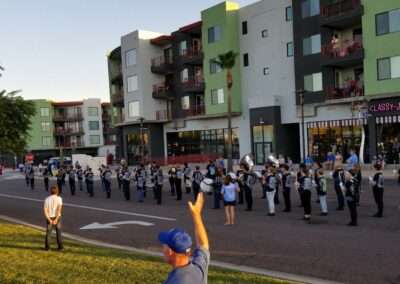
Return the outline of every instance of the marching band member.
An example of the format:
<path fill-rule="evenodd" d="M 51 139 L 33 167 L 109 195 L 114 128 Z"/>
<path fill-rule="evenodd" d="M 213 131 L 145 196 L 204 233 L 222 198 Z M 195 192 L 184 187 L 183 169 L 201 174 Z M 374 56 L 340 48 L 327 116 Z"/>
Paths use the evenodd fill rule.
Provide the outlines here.
<path fill-rule="evenodd" d="M 244 172 L 242 177 L 241 180 L 244 190 L 245 194 L 245 198 L 247 205 L 246 211 L 252 211 L 253 201 L 252 192 L 252 188 L 254 180 L 254 178 L 252 174 L 250 172 L 249 166 L 247 165 L 243 165 Z"/>
<path fill-rule="evenodd" d="M 186 193 L 190 193 L 191 191 L 191 187 L 190 183 L 191 180 L 190 175 L 191 171 L 190 166 L 189 168 L 187 161 L 186 163 L 185 161 L 183 170 L 184 176 L 184 182 L 186 190 Z M 188 180 L 189 182 L 187 182 Z"/>
<path fill-rule="evenodd" d="M 193 185 L 194 199 L 196 202 L 200 189 L 200 184 L 204 178 L 200 170 L 200 168 L 201 167 L 197 166 L 194 168 L 196 169 L 193 173 L 192 177 L 193 181 Z"/>
<path fill-rule="evenodd" d="M 155 186 L 154 185 L 155 190 L 156 200 L 157 200 L 157 204 L 161 204 L 162 196 L 162 189 L 164 181 L 164 178 L 162 170 L 159 166 L 157 172 L 154 176 Z"/>
<path fill-rule="evenodd" d="M 282 177 L 282 189 L 285 205 L 285 210 L 284 208 L 283 212 L 290 212 L 291 210 L 291 205 L 290 196 L 291 188 L 293 181 L 293 177 L 289 171 L 289 166 L 286 164 L 285 164 L 281 166 L 281 170 L 283 174 Z"/>
<path fill-rule="evenodd" d="M 326 216 L 328 215 L 327 210 L 326 191 L 327 193 L 327 184 L 326 180 L 324 176 L 324 172 L 322 168 L 321 168 L 317 171 L 316 186 L 317 194 L 318 196 L 321 209 L 321 216 Z"/>
<path fill-rule="evenodd" d="M 378 208 L 378 212 L 372 217 L 382 217 L 383 215 L 383 197 L 384 189 L 383 184 L 384 178 L 383 174 L 379 171 L 378 167 L 373 167 L 376 172 L 373 178 L 371 179 L 370 177 L 371 183 L 372 187 L 373 185 L 373 192 L 374 198 Z"/>
<path fill-rule="evenodd" d="M 173 165 L 172 167 L 170 167 L 169 171 L 168 171 L 170 187 L 171 189 L 171 196 L 174 196 L 175 194 L 175 185 L 176 173 L 176 169 Z"/>
<path fill-rule="evenodd" d="M 182 191 L 181 187 L 182 183 L 183 171 L 181 170 L 179 164 L 176 169 L 175 187 L 176 189 L 177 199 L 175 200 L 182 200 Z"/>
<path fill-rule="evenodd" d="M 301 172 L 301 175 L 297 183 L 298 189 L 299 187 L 300 196 L 304 210 L 304 215 L 303 220 L 309 221 L 311 216 L 311 191 L 312 181 L 310 177 L 308 175 L 308 171 L 306 168 L 302 168 L 300 174 Z"/>
<path fill-rule="evenodd" d="M 213 191 L 214 201 L 214 205 L 213 209 L 219 209 L 220 207 L 221 192 L 222 182 L 222 170 L 219 166 L 216 171 L 214 180 L 213 181 Z"/>
<path fill-rule="evenodd" d="M 345 180 L 344 170 L 342 168 L 342 164 L 338 163 L 336 163 L 335 170 L 332 177 L 334 178 L 335 190 L 338 200 L 338 208 L 337 206 L 336 210 L 343 210 L 344 206 L 344 197 L 341 188 L 342 185 L 344 184 Z"/>
<path fill-rule="evenodd" d="M 354 169 L 350 169 L 347 174 L 346 176 L 346 180 L 344 186 L 345 193 L 346 199 L 350 212 L 351 217 L 351 221 L 346 225 L 351 226 L 357 226 L 357 194 L 358 188 L 357 181 L 355 178 L 356 173 Z"/>
<path fill-rule="evenodd" d="M 276 176 L 274 172 L 273 166 L 272 164 L 268 164 L 264 167 L 266 167 L 266 173 L 265 173 L 262 181 L 262 185 L 265 190 L 266 194 L 268 207 L 269 209 L 269 213 L 267 212 L 268 217 L 269 216 L 274 216 L 275 214 L 275 204 L 274 199 L 276 191 Z"/>

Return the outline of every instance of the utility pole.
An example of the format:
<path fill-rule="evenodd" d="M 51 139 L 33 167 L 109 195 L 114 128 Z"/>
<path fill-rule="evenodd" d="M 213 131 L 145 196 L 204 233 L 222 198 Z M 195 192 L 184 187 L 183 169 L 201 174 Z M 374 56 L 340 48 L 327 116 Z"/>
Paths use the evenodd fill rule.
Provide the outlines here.
<path fill-rule="evenodd" d="M 305 140 L 304 121 L 304 95 L 305 91 L 302 89 L 300 89 L 296 91 L 296 94 L 298 94 L 300 100 L 301 110 L 301 130 L 302 136 L 301 134 L 302 140 L 302 151 L 303 163 L 307 162 L 306 161 L 305 152 Z"/>
<path fill-rule="evenodd" d="M 144 156 L 144 141 L 143 124 L 144 118 L 142 117 L 139 118 L 140 122 L 140 129 L 141 145 L 141 161 L 143 164 Z"/>

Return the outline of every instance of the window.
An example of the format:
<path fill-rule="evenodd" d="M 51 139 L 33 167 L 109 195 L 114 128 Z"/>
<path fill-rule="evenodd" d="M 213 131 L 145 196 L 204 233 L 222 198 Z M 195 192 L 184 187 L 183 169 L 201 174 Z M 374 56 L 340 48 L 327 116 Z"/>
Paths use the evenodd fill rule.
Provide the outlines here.
<path fill-rule="evenodd" d="M 293 19 L 293 17 L 292 6 L 288 6 L 290 7 L 286 7 L 286 21 L 292 21 Z"/>
<path fill-rule="evenodd" d="M 49 117 L 49 108 L 40 108 L 40 111 L 41 117 Z"/>
<path fill-rule="evenodd" d="M 292 57 L 293 55 L 293 42 L 289 42 L 288 44 L 287 42 L 287 57 Z"/>
<path fill-rule="evenodd" d="M 183 53 L 186 53 L 187 45 L 186 41 L 184 40 L 185 41 L 181 41 L 179 44 L 179 55 L 186 55 Z"/>
<path fill-rule="evenodd" d="M 88 115 L 91 116 L 98 116 L 98 108 L 96 107 L 88 107 Z"/>
<path fill-rule="evenodd" d="M 181 73 L 181 82 L 187 82 L 188 80 L 188 69 L 186 68 L 182 70 Z"/>
<path fill-rule="evenodd" d="M 263 75 L 269 75 L 270 69 L 271 68 L 267 67 L 263 69 Z"/>
<path fill-rule="evenodd" d="M 214 105 L 219 104 L 223 104 L 224 102 L 224 94 L 223 89 L 213 89 L 215 90 L 211 90 L 211 96 L 212 104 Z"/>
<path fill-rule="evenodd" d="M 320 34 L 318 34 L 310 37 L 306 38 L 303 39 L 303 55 L 307 55 L 319 53 L 321 52 L 321 43 Z"/>
<path fill-rule="evenodd" d="M 190 101 L 189 96 L 185 96 L 181 98 L 181 103 L 183 111 L 184 110 L 188 110 L 190 107 Z"/>
<path fill-rule="evenodd" d="M 220 65 L 216 62 L 215 63 L 216 59 L 217 58 L 214 58 L 210 59 L 210 74 L 214 74 L 217 73 L 222 72 L 222 69 Z"/>
<path fill-rule="evenodd" d="M 99 130 L 99 121 L 89 121 L 89 130 Z"/>
<path fill-rule="evenodd" d="M 394 56 L 396 57 L 378 59 L 377 64 L 378 62 L 378 80 L 383 80 L 396 78 L 400 78 L 400 56 Z"/>
<path fill-rule="evenodd" d="M 133 101 L 128 103 L 128 116 L 131 117 L 135 117 L 139 116 L 139 101 Z"/>
<path fill-rule="evenodd" d="M 304 89 L 311 92 L 322 91 L 322 73 L 320 72 L 321 73 L 316 73 L 304 76 Z"/>
<path fill-rule="evenodd" d="M 50 123 L 48 122 L 42 122 L 41 125 L 41 130 L 42 132 L 46 132 L 50 131 Z"/>
<path fill-rule="evenodd" d="M 244 67 L 245 67 L 249 66 L 249 62 L 248 53 L 244 54 L 243 55 L 243 63 Z"/>
<path fill-rule="evenodd" d="M 52 139 L 51 138 L 53 137 L 47 136 L 43 137 L 42 138 L 42 146 L 51 146 L 51 141 Z"/>
<path fill-rule="evenodd" d="M 126 63 L 126 67 L 135 66 L 137 62 L 136 59 L 136 49 L 132 49 L 127 51 L 126 51 L 125 55 Z"/>
<path fill-rule="evenodd" d="M 216 25 L 214 26 L 209 28 L 208 31 L 208 42 L 210 43 L 218 41 L 221 39 L 221 30 L 220 25 Z"/>
<path fill-rule="evenodd" d="M 127 91 L 129 92 L 133 92 L 138 90 L 138 80 L 137 75 L 135 75 L 127 77 Z"/>
<path fill-rule="evenodd" d="M 263 38 L 268 37 L 268 30 L 263 30 L 262 32 L 262 36 Z"/>
<path fill-rule="evenodd" d="M 100 144 L 100 135 L 91 135 L 89 136 L 90 144 L 95 145 Z"/>
<path fill-rule="evenodd" d="M 376 15 L 376 34 L 377 36 L 395 32 L 400 31 L 400 9 L 396 9 L 391 11 L 379 14 Z"/>
<path fill-rule="evenodd" d="M 248 33 L 247 22 L 248 21 L 243 21 L 242 24 L 242 34 L 244 35 Z"/>
<path fill-rule="evenodd" d="M 320 12 L 319 0 L 303 0 L 301 4 L 302 8 L 302 17 L 304 18 L 314 16 L 319 14 Z"/>

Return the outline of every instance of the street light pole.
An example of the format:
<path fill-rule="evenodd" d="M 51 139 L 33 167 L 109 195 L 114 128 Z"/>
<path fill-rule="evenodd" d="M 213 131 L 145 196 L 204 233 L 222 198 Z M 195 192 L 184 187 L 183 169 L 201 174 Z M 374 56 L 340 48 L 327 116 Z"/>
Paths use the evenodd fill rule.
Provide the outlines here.
<path fill-rule="evenodd" d="M 302 145 L 302 151 L 303 163 L 307 162 L 306 161 L 305 152 L 305 140 L 304 121 L 304 95 L 305 91 L 302 89 L 300 89 L 295 92 L 299 95 L 299 96 L 301 108 L 301 121 Z"/>
<path fill-rule="evenodd" d="M 144 118 L 142 117 L 139 118 L 140 122 L 140 128 L 141 144 L 141 161 L 143 164 L 144 152 L 144 146 L 143 125 Z"/>

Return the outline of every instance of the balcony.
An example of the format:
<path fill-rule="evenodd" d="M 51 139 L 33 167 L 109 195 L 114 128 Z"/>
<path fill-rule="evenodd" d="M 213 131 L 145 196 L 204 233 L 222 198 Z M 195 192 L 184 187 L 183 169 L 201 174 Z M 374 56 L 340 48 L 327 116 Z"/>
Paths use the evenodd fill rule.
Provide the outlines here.
<path fill-rule="evenodd" d="M 153 89 L 152 96 L 154 99 L 173 99 L 174 97 L 173 85 L 169 83 L 164 81 L 164 82 L 157 84 L 153 85 Z"/>
<path fill-rule="evenodd" d="M 201 65 L 203 64 L 204 54 L 201 45 L 195 45 L 191 47 L 183 50 L 182 59 L 183 64 L 188 64 Z"/>
<path fill-rule="evenodd" d="M 361 24 L 361 17 L 363 14 L 363 7 L 361 4 L 361 0 L 344 0 L 335 4 L 326 5 L 321 7 L 320 22 L 320 26 L 326 26 L 331 28 L 342 29 L 346 27 L 353 26 L 357 24 Z"/>
<path fill-rule="evenodd" d="M 113 106 L 124 106 L 124 95 L 123 90 L 122 92 L 121 90 L 116 93 L 112 95 L 112 102 Z"/>
<path fill-rule="evenodd" d="M 162 120 L 167 121 L 171 119 L 172 117 L 171 111 L 169 110 L 159 110 L 157 111 L 156 112 L 156 120 Z"/>
<path fill-rule="evenodd" d="M 172 74 L 173 72 L 173 63 L 172 56 L 162 56 L 160 57 L 159 57 L 151 59 L 151 72 L 158 74 Z"/>
<path fill-rule="evenodd" d="M 344 67 L 361 64 L 363 63 L 364 55 L 364 51 L 362 41 L 362 39 L 353 39 L 351 40 L 346 40 L 335 44 L 335 48 L 332 44 L 325 44 L 322 48 L 322 52 L 321 65 L 325 66 Z"/>
<path fill-rule="evenodd" d="M 343 99 L 361 97 L 365 96 L 364 91 L 364 84 L 360 83 L 361 82 L 350 81 L 350 83 L 346 84 L 339 84 L 328 86 L 327 87 L 325 92 L 326 98 L 326 100 L 332 100 Z"/>
<path fill-rule="evenodd" d="M 117 143 L 117 141 L 111 140 L 105 140 L 104 143 L 104 145 L 116 145 Z"/>
<path fill-rule="evenodd" d="M 80 136 L 84 135 L 84 132 L 83 128 L 65 128 L 67 129 L 62 128 L 58 128 L 54 130 L 54 135 L 58 137 L 69 136 Z"/>
<path fill-rule="evenodd" d="M 103 134 L 109 134 L 110 132 L 110 128 L 108 127 L 103 127 Z"/>
<path fill-rule="evenodd" d="M 76 113 L 78 114 L 55 114 L 53 117 L 53 121 L 57 122 L 61 122 L 78 121 L 83 121 L 83 117 L 81 113 Z"/>
<path fill-rule="evenodd" d="M 187 117 L 204 116 L 206 114 L 205 110 L 205 106 L 203 105 L 196 105 L 198 106 L 193 106 L 186 110 L 186 113 Z"/>
<path fill-rule="evenodd" d="M 121 64 L 115 69 L 117 70 L 113 70 L 115 71 L 111 73 L 111 83 L 115 84 L 116 83 L 121 83 L 122 85 L 122 66 Z"/>
<path fill-rule="evenodd" d="M 202 74 L 198 74 L 200 75 L 190 76 L 183 82 L 182 83 L 183 91 L 189 93 L 204 93 L 205 89 L 205 87 L 204 78 Z"/>
<path fill-rule="evenodd" d="M 102 121 L 109 121 L 111 118 L 111 116 L 107 113 L 103 113 L 102 116 Z"/>
<path fill-rule="evenodd" d="M 73 142 L 68 142 L 70 141 L 63 142 L 60 141 L 56 142 L 56 147 L 61 148 L 61 147 L 66 148 L 73 148 L 84 147 L 84 143 L 83 141 Z"/>

